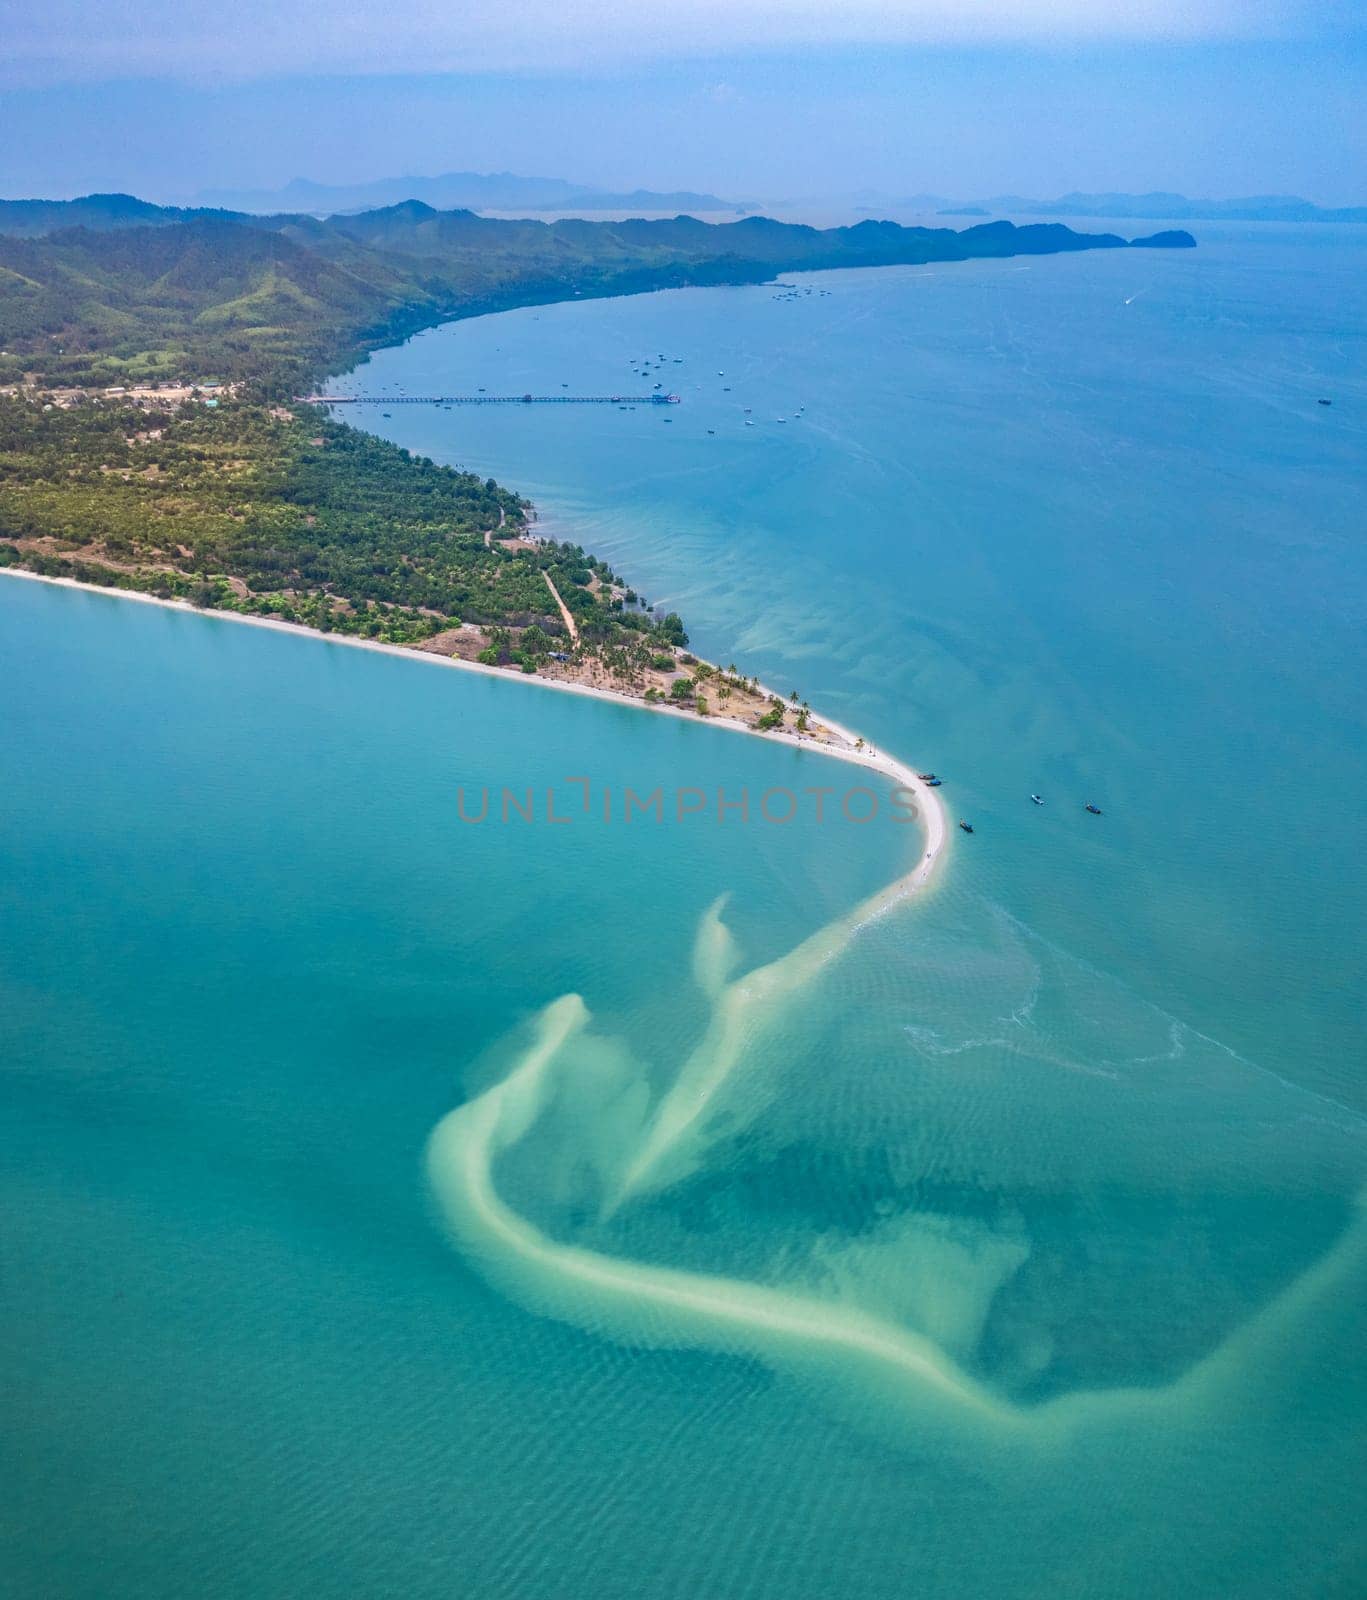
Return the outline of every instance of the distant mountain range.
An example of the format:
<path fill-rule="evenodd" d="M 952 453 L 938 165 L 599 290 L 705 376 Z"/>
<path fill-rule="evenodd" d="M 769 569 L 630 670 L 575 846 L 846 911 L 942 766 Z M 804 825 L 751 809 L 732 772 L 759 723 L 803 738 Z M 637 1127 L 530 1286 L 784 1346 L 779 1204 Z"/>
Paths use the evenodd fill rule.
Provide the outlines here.
<path fill-rule="evenodd" d="M 938 214 L 948 216 L 1020 215 L 1125 218 L 1184 221 L 1195 220 L 1367 223 L 1367 207 L 1324 208 L 1297 196 L 1255 196 L 1224 200 L 1194 199 L 1176 193 L 1073 193 L 1051 200 L 1032 199 L 1016 195 L 1003 195 L 979 202 L 956 203 L 930 196 L 909 197 L 905 205 L 925 206 L 928 201 Z"/>
<path fill-rule="evenodd" d="M 406 197 L 402 201 L 350 209 L 302 203 L 263 211 L 215 205 L 189 206 L 160 205 L 126 194 L 94 194 L 67 201 L 38 199 L 0 200 L 0 235 L 36 238 L 63 228 L 84 227 L 99 231 L 147 227 L 161 227 L 207 219 L 267 225 L 280 219 L 332 217 L 343 219 L 384 211 L 404 211 L 411 217 L 441 214 L 440 209 L 421 199 Z M 670 216 L 699 211 L 725 209 L 725 204 L 713 197 L 688 193 L 665 195 L 640 190 L 631 206 L 626 195 L 611 198 L 623 202 L 610 209 L 649 211 L 663 210 Z M 322 186 L 300 183 L 279 192 L 282 197 L 300 186 L 314 193 Z M 445 207 L 445 212 L 475 213 L 474 206 Z M 392 180 L 397 187 L 406 180 Z"/>
<path fill-rule="evenodd" d="M 326 215 L 383 207 L 414 199 L 439 209 L 601 212 L 627 210 L 666 212 L 737 211 L 745 209 L 711 194 L 688 191 L 659 192 L 643 189 L 616 193 L 555 178 L 525 177 L 509 173 L 451 172 L 431 177 L 415 176 L 384 178 L 356 184 L 330 185 L 299 178 L 274 191 L 209 190 L 194 197 L 200 207 L 263 214 L 287 212 Z"/>
<path fill-rule="evenodd" d="M 752 214 L 757 208 L 704 192 L 635 190 L 616 192 L 577 185 L 563 179 L 455 172 L 431 177 L 396 177 L 349 185 L 326 185 L 299 178 L 274 191 L 205 190 L 192 205 L 161 206 L 125 195 L 94 195 L 70 202 L 40 200 L 0 201 L 0 232 L 39 235 L 57 226 L 83 225 L 102 229 L 166 224 L 206 216 L 345 215 L 415 201 L 439 210 L 592 215 L 611 211 L 638 214 Z M 1006 194 L 982 200 L 958 200 L 930 193 L 894 196 L 868 189 L 846 196 L 841 204 L 869 217 L 884 217 L 891 211 L 969 218 L 1020 216 L 1196 221 L 1200 220 L 1367 223 L 1367 207 L 1322 207 L 1297 196 L 1256 196 L 1222 200 L 1192 198 L 1174 193 L 1073 192 L 1051 200 Z M 790 212 L 798 202 L 775 202 L 771 209 Z"/>

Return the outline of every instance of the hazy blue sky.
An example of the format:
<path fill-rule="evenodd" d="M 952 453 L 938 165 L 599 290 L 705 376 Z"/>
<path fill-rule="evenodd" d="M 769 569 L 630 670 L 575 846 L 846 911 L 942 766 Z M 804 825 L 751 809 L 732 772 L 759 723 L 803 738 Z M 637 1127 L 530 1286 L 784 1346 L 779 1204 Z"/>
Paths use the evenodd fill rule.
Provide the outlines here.
<path fill-rule="evenodd" d="M 297 174 L 328 182 L 456 169 L 519 171 L 605 185 L 708 188 L 735 198 L 807 197 L 870 188 L 894 194 L 926 190 L 964 197 L 1001 192 L 1166 188 L 1204 194 L 1298 192 L 1325 202 L 1367 203 L 1367 0 L 774 0 L 401 0 L 389 5 L 348 0 L 179 0 L 172 8 L 115 0 L 0 0 L 0 193 L 64 195 L 114 187 L 166 199 L 217 186 L 277 186 Z"/>

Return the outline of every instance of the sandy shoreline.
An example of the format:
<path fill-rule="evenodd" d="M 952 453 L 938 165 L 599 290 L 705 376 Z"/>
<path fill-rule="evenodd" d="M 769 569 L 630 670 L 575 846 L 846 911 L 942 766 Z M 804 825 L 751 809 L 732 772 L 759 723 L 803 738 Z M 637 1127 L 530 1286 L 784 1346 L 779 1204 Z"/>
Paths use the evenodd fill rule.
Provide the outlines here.
<path fill-rule="evenodd" d="M 819 721 L 846 744 L 823 744 L 787 731 L 762 731 L 733 720 L 699 717 L 694 710 L 651 702 L 615 690 L 527 674 L 399 645 L 324 632 L 301 624 L 233 612 L 198 608 L 185 601 L 8 567 L 0 568 L 0 577 L 15 577 L 118 599 L 134 601 L 193 615 L 243 624 L 343 647 L 359 649 L 498 679 L 611 702 L 648 713 L 676 717 L 705 728 L 731 731 L 769 742 L 782 742 L 806 752 L 822 755 L 886 774 L 915 795 L 925 838 L 925 851 L 917 865 L 894 886 L 899 896 L 921 888 L 945 852 L 948 835 L 943 807 L 937 794 L 905 763 L 872 747 L 854 748 L 860 736 L 823 714 Z M 761 683 L 762 693 L 772 693 Z"/>

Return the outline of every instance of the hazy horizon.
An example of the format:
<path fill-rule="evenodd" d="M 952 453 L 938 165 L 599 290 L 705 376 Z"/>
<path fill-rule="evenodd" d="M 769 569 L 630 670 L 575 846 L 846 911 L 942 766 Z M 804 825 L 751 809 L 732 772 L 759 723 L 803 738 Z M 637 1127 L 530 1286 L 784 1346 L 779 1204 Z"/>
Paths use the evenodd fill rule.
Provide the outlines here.
<path fill-rule="evenodd" d="M 160 201 L 183 201 L 206 189 L 276 189 L 299 177 L 326 184 L 466 171 L 557 177 L 601 189 L 704 190 L 738 201 L 810 200 L 865 189 L 893 197 L 928 192 L 965 200 L 1010 193 L 1046 198 L 1074 191 L 1170 191 L 1203 198 L 1292 193 L 1324 205 L 1367 204 L 1367 25 L 1354 6 L 1269 0 L 1253 5 L 1145 0 L 1136 6 L 1084 6 L 1077 0 L 855 1 L 832 12 L 801 0 L 675 1 L 646 15 L 600 0 L 565 15 L 539 0 L 492 7 L 482 0 L 453 18 L 422 7 L 382 18 L 349 0 L 330 11 L 325 33 L 297 0 L 240 7 L 231 38 L 206 0 L 193 0 L 153 26 L 130 4 L 59 0 L 40 16 L 5 0 L 8 51 L 0 68 L 0 194 L 54 199 L 117 189 Z"/>
<path fill-rule="evenodd" d="M 0 195 L 0 202 L 35 201 L 61 202 L 119 193 L 162 206 L 251 208 L 247 200 L 274 198 L 293 204 L 293 190 L 305 187 L 344 197 L 335 202 L 347 211 L 378 208 L 413 199 L 436 209 L 467 208 L 508 215 L 512 204 L 496 200 L 430 198 L 417 190 L 453 178 L 566 185 L 586 196 L 624 197 L 635 193 L 666 199 L 689 196 L 718 202 L 727 212 L 753 214 L 766 208 L 800 214 L 794 220 L 813 221 L 822 211 L 859 213 L 885 206 L 889 212 L 930 214 L 940 204 L 959 207 L 1011 198 L 1053 203 L 1068 198 L 1163 197 L 1216 206 L 1248 202 L 1308 201 L 1326 210 L 1352 204 L 1284 191 L 1194 194 L 1153 185 L 1130 189 L 1069 187 L 1012 192 L 1000 189 L 970 193 L 892 192 L 867 185 L 817 193 L 765 194 L 715 193 L 696 183 L 667 188 L 632 182 L 614 185 L 579 180 L 572 174 L 523 171 L 474 172 L 455 169 L 444 172 L 370 172 L 323 181 L 301 172 L 277 183 L 258 185 L 220 183 L 188 192 L 133 190 L 123 187 L 92 189 L 76 188 L 64 193 L 13 193 Z M 558 206 L 523 199 L 516 204 L 529 215 L 555 215 Z M 944 212 L 948 226 L 967 225 L 976 219 L 967 210 Z M 394 189 L 392 194 L 351 200 L 347 194 L 383 187 Z M 1108 214 L 1079 211 L 1084 220 L 1106 221 Z M 624 215 L 620 207 L 602 206 L 603 217 Z M 413 184 L 413 193 L 399 190 L 405 182 Z M 589 219 L 599 213 L 594 209 L 584 209 Z M 308 210 L 306 195 L 297 202 Z M 693 208 L 708 216 L 705 206 Z"/>

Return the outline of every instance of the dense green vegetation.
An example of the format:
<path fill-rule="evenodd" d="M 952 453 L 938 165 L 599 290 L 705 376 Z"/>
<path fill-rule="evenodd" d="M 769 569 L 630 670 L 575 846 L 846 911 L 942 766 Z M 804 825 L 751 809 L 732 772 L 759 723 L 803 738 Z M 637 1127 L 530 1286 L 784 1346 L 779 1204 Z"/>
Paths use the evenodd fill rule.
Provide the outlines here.
<path fill-rule="evenodd" d="M 188 401 L 169 413 L 107 400 L 45 410 L 28 398 L 0 397 L 0 563 L 244 611 L 399 643 L 418 642 L 464 622 L 497 630 L 498 659 L 540 661 L 569 642 L 541 573 L 549 571 L 591 649 L 610 648 L 647 658 L 683 639 L 681 623 L 626 604 L 612 570 L 574 546 L 549 542 L 512 550 L 492 536 L 525 532 L 527 503 L 497 484 L 441 466 L 300 407 L 300 416 L 257 400 L 227 400 L 214 407 Z"/>
<path fill-rule="evenodd" d="M 0 399 L 0 563 L 401 643 L 424 643 L 529 672 L 562 655 L 644 690 L 650 673 L 671 674 L 686 637 L 678 617 L 658 618 L 602 564 L 574 546 L 502 539 L 526 531 L 526 503 L 494 483 L 425 461 L 295 403 L 294 394 L 425 325 L 517 304 L 686 284 L 761 282 L 781 270 L 916 262 L 1124 246 L 1116 235 L 1081 236 L 1059 225 L 923 229 L 871 222 L 827 231 L 754 217 L 714 227 L 684 216 L 661 222 L 501 221 L 409 202 L 353 216 L 257 216 L 159 207 L 115 194 L 68 202 L 0 202 L 0 382 L 16 392 Z M 131 399 L 110 389 L 213 379 L 231 384 L 214 402 Z M 674 700 L 707 712 L 703 668 L 668 689 Z M 544 579 L 548 573 L 575 619 L 580 639 L 572 642 Z M 719 703 L 747 692 L 734 670 L 714 686 Z M 765 726 L 781 725 L 783 705 L 764 711 Z"/>
<path fill-rule="evenodd" d="M 310 373 L 348 364 L 360 354 L 435 319 L 436 301 L 423 287 L 379 262 L 340 266 L 273 232 L 207 219 L 183 226 L 65 231 L 51 238 L 0 238 L 0 384 L 29 376 L 45 383 L 99 386 L 215 378 L 268 380 L 282 396 L 307 383 Z"/>

